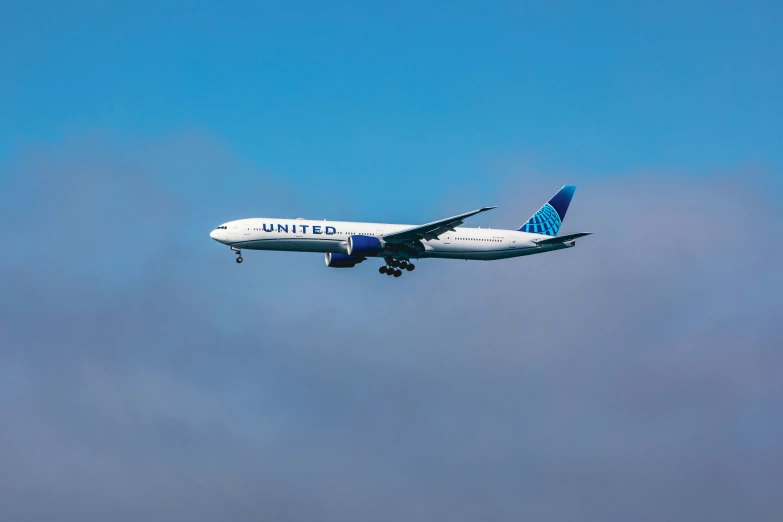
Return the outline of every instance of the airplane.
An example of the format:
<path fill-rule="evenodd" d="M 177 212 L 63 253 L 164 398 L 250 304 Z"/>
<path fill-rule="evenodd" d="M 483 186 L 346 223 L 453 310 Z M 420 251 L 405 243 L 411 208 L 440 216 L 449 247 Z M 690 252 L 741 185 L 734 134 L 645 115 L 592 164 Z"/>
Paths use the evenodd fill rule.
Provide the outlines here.
<path fill-rule="evenodd" d="M 577 239 L 592 234 L 587 232 L 557 236 L 576 188 L 566 184 L 523 225 L 518 230 L 504 230 L 485 228 L 466 228 L 461 226 L 467 218 L 497 207 L 487 207 L 421 225 L 306 220 L 302 218 L 290 219 L 255 218 L 232 221 L 220 225 L 209 234 L 211 238 L 230 247 L 235 254 L 237 263 L 243 263 L 242 250 L 267 250 L 324 253 L 326 266 L 333 268 L 352 268 L 370 258 L 382 258 L 386 263 L 379 268 L 379 273 L 398 278 L 404 271 L 414 271 L 413 259 L 436 258 L 475 260 L 497 260 L 542 253 L 574 247 Z"/>

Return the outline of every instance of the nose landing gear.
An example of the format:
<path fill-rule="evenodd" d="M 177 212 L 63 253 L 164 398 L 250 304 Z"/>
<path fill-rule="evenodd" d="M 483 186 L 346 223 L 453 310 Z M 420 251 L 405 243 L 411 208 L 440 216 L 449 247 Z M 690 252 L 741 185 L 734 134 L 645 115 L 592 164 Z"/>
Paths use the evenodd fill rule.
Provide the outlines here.
<path fill-rule="evenodd" d="M 238 264 L 243 262 L 243 258 L 241 256 L 241 250 L 236 248 L 232 246 L 231 249 L 232 251 L 236 253 L 237 256 L 236 261 Z"/>

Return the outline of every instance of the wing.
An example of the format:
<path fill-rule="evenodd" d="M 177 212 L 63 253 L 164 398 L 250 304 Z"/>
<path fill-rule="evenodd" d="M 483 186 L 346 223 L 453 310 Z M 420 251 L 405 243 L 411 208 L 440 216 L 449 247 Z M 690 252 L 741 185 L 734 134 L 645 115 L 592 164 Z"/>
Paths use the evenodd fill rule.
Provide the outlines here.
<path fill-rule="evenodd" d="M 440 235 L 448 231 L 453 231 L 455 227 L 462 225 L 465 219 L 474 215 L 496 208 L 497 207 L 486 207 L 462 214 L 422 225 L 414 226 L 410 228 L 382 236 L 385 242 L 391 244 L 402 244 L 423 239 L 428 240 L 437 240 Z"/>
<path fill-rule="evenodd" d="M 554 237 L 540 240 L 534 240 L 535 244 L 540 246 L 558 244 L 567 242 L 582 237 L 593 234 L 591 233 L 584 232 L 582 233 L 578 233 L 561 236 Z"/>

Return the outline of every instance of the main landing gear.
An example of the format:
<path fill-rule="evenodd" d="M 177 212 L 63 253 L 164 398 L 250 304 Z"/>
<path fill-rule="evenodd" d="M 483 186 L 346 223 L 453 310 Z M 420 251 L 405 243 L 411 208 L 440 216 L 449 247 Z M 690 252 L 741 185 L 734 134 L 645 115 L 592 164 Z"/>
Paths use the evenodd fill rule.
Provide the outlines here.
<path fill-rule="evenodd" d="M 383 266 L 379 268 L 379 273 L 389 275 L 389 276 L 400 277 L 402 274 L 402 270 L 412 271 L 416 268 L 414 264 L 404 260 L 400 260 L 390 259 L 386 258 L 387 266 Z"/>
<path fill-rule="evenodd" d="M 237 256 L 236 261 L 238 264 L 243 262 L 243 258 L 241 256 L 241 250 L 234 247 L 231 247 L 231 250 L 235 252 Z"/>
<path fill-rule="evenodd" d="M 388 275 L 390 276 L 399 277 L 402 275 L 402 271 L 399 269 L 395 269 L 394 267 L 388 266 L 381 266 L 379 269 L 379 273 Z"/>

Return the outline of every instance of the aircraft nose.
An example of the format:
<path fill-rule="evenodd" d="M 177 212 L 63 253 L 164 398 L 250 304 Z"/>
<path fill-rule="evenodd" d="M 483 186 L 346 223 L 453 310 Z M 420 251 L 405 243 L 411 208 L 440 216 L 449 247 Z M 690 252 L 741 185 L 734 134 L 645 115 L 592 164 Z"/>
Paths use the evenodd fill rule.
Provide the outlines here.
<path fill-rule="evenodd" d="M 217 229 L 210 231 L 210 237 L 215 240 L 218 240 L 218 231 Z"/>

